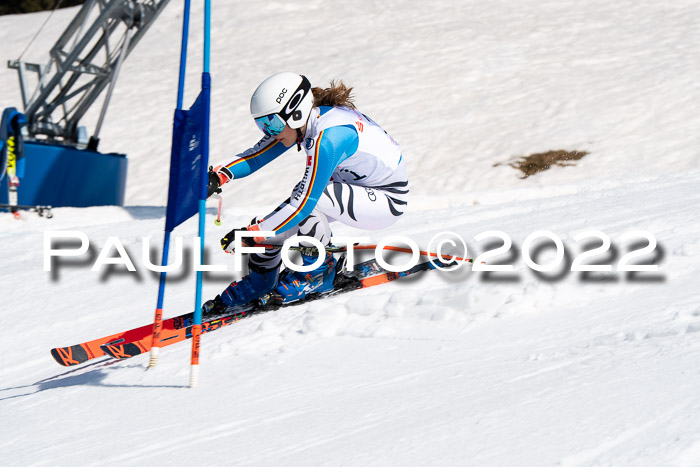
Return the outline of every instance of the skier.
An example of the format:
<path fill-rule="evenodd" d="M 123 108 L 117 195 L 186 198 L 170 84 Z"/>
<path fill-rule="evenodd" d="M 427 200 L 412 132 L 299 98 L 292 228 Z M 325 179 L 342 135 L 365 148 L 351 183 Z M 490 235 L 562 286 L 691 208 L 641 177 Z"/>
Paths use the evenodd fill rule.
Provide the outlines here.
<path fill-rule="evenodd" d="M 250 106 L 252 118 L 265 135 L 254 147 L 240 154 L 230 163 L 217 167 L 209 173 L 209 195 L 221 192 L 221 187 L 233 179 L 248 176 L 276 158 L 294 145 L 306 154 L 306 167 L 302 179 L 293 189 L 290 197 L 270 213 L 259 219 L 254 218 L 250 225 L 234 229 L 221 239 L 222 249 L 232 253 L 236 231 L 275 231 L 275 236 L 267 239 L 255 238 L 255 242 L 275 246 L 260 254 L 250 254 L 248 258 L 249 274 L 239 281 L 231 283 L 222 293 L 202 306 L 205 313 L 217 312 L 229 307 L 247 303 L 275 290 L 286 302 L 300 299 L 311 293 L 325 292 L 332 289 L 336 271 L 336 261 L 331 253 L 327 253 L 320 267 L 305 273 L 286 270 L 280 275 L 282 242 L 293 235 L 310 236 L 329 246 L 331 237 L 330 223 L 337 221 L 364 230 L 382 229 L 394 224 L 406 209 L 409 189 L 406 169 L 399 145 L 374 121 L 356 110 L 350 88 L 339 82 L 331 81 L 329 89 L 313 88 L 306 77 L 292 72 L 281 72 L 273 75 L 262 82 L 252 96 Z M 319 254 L 302 254 L 303 266 L 316 263 Z M 253 238 L 243 238 L 245 245 L 252 246 Z M 312 246 L 301 241 L 302 246 Z"/>

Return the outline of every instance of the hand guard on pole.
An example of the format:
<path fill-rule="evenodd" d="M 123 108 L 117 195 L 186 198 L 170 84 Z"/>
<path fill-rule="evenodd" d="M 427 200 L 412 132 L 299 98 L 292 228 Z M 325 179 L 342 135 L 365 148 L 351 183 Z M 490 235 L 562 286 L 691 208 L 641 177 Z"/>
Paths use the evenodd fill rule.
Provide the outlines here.
<path fill-rule="evenodd" d="M 221 185 L 221 181 L 219 176 L 217 172 L 214 172 L 211 166 L 208 173 L 208 183 L 207 198 L 211 197 L 214 193 L 219 194 L 222 192 Z"/>
<path fill-rule="evenodd" d="M 222 237 L 220 242 L 223 250 L 227 253 L 233 253 L 235 248 L 235 236 L 236 232 L 249 231 L 248 227 L 244 227 L 240 228 L 236 228 L 232 230 L 223 237 Z M 254 241 L 252 237 L 243 237 L 241 240 L 242 245 L 248 247 L 252 247 L 255 245 Z"/>
<path fill-rule="evenodd" d="M 234 253 L 235 244 L 234 241 L 236 232 L 260 230 L 257 224 L 257 219 L 253 218 L 248 226 L 233 229 L 223 237 L 222 237 L 220 242 L 223 250 L 227 253 Z M 241 242 L 242 246 L 249 247 L 254 247 L 256 244 L 256 237 L 242 237 Z"/>

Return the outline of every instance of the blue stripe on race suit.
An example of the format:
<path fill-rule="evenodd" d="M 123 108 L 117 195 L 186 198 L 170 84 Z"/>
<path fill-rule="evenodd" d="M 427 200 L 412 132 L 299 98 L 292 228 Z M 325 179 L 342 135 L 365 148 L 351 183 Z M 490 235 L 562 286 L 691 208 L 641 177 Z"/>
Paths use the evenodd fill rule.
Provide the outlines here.
<path fill-rule="evenodd" d="M 278 141 L 274 141 L 264 147 L 256 149 L 265 139 L 270 137 L 265 137 L 252 148 L 239 155 L 239 158 L 231 162 L 224 167 L 232 173 L 233 178 L 241 178 L 251 174 L 278 157 L 288 149 L 288 148 Z"/>
<path fill-rule="evenodd" d="M 276 212 L 268 214 L 260 224 L 260 230 L 272 230 L 277 234 L 281 234 L 297 225 L 312 212 L 327 186 L 333 173 L 340 163 L 355 154 L 359 145 L 359 137 L 354 125 L 342 125 L 328 128 L 320 133 L 316 145 L 316 150 L 307 165 L 307 171 L 301 183 L 306 184 L 299 193 L 292 193 L 291 201 Z"/>
<path fill-rule="evenodd" d="M 323 131 L 325 137 L 320 148 L 321 153 L 331 154 L 332 153 L 341 155 L 335 161 L 331 170 L 331 174 L 344 161 L 356 153 L 359 146 L 359 135 L 356 128 L 352 125 L 344 125 L 329 128 Z"/>

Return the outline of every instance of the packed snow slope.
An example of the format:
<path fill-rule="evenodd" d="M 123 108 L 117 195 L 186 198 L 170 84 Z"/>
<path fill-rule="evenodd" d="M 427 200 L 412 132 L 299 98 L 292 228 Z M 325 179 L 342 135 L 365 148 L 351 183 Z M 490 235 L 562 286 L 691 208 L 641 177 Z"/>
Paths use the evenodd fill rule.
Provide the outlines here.
<path fill-rule="evenodd" d="M 305 73 L 317 86 L 339 77 L 355 87 L 358 106 L 400 141 L 409 169 L 412 196 L 408 213 L 393 227 L 381 232 L 360 232 L 337 225 L 336 234 L 366 234 L 376 242 L 390 235 L 408 235 L 425 248 L 436 233 L 449 230 L 466 239 L 470 258 L 502 244 L 496 238 L 475 239 L 480 232 L 499 229 L 513 239 L 512 249 L 488 262 L 515 265 L 508 273 L 440 272 L 250 318 L 203 337 L 200 387 L 188 389 L 190 342 L 163 349 L 159 366 L 145 372 L 146 357 L 116 363 L 105 358 L 71 369 L 58 366 L 48 354 L 52 347 L 69 345 L 151 322 L 157 294 L 157 275 L 145 269 L 142 238 L 149 238 L 154 263 L 159 257 L 167 189 L 162 174 L 167 170 L 182 4 L 174 0 L 123 67 L 102 135 L 101 149 L 129 154 L 128 207 L 58 208 L 50 221 L 28 213 L 18 221 L 0 212 L 0 417 L 2 465 L 513 465 L 700 465 L 700 207 L 700 64 L 699 2 L 636 1 L 406 2 L 214 2 L 212 163 L 224 163 L 260 138 L 247 112 L 249 96 L 261 80 L 280 69 Z M 268 211 L 285 198 L 301 175 L 303 160 L 293 149 L 262 172 L 225 187 L 223 228 L 214 227 L 212 208 L 207 218 L 208 263 L 233 267 L 217 246 L 222 233 Z M 17 58 L 49 13 L 0 17 L 0 62 Z M 553 232 L 567 251 L 559 268 L 538 274 L 523 259 L 526 237 L 540 229 Z M 524 180 L 506 163 L 519 156 L 556 149 L 589 151 L 574 167 L 558 167 Z M 45 273 L 43 246 L 46 231 L 85 231 L 92 247 L 83 257 L 58 259 Z M 167 317 L 192 310 L 194 275 L 188 269 L 170 275 L 164 308 Z M 594 229 L 611 238 L 611 250 L 584 262 L 613 265 L 612 273 L 570 272 L 573 260 L 602 241 L 573 238 Z M 44 63 L 50 46 L 76 12 L 75 8 L 58 11 L 23 58 Z M 90 271 L 110 236 L 119 238 L 137 269 L 133 274 L 121 266 Z M 658 264 L 659 271 L 628 273 L 616 270 L 627 253 L 649 244 L 639 231 L 650 233 L 657 247 L 632 262 Z M 187 101 L 198 91 L 201 41 L 197 15 L 193 21 Z M 0 69 L 1 106 L 21 106 L 15 71 Z M 232 272 L 207 274 L 203 294 L 212 297 L 238 275 Z M 188 256 L 197 227 L 194 218 L 178 229 Z M 553 260 L 554 248 L 529 249 L 538 264 Z"/>

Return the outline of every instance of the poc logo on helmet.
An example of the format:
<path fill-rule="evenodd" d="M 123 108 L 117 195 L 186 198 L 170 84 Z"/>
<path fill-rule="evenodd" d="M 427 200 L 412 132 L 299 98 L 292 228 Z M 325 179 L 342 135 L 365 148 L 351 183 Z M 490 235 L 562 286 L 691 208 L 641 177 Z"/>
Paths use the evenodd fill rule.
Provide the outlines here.
<path fill-rule="evenodd" d="M 283 88 L 276 100 L 277 103 L 280 104 L 282 103 L 282 100 L 286 94 L 287 90 L 286 88 Z"/>

